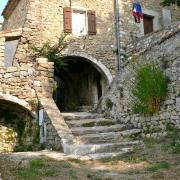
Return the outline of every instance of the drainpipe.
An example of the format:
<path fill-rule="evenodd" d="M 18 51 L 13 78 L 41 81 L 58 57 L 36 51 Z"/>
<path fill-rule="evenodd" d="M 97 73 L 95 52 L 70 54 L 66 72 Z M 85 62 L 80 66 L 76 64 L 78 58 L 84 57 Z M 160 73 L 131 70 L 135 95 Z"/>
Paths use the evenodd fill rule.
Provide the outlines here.
<path fill-rule="evenodd" d="M 121 53 L 120 38 L 120 17 L 119 8 L 119 4 L 118 0 L 114 0 L 114 7 L 115 23 L 115 34 L 116 42 L 117 52 L 116 50 L 117 58 L 117 69 L 119 73 L 120 71 L 122 66 L 121 62 L 122 64 L 121 59 Z"/>

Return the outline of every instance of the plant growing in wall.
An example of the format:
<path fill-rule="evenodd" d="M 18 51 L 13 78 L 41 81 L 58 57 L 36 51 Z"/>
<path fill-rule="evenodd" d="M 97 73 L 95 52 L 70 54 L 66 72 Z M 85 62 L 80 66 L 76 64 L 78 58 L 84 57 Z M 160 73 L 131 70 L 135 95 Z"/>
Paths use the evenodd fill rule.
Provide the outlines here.
<path fill-rule="evenodd" d="M 48 61 L 53 62 L 54 62 L 56 70 L 62 69 L 66 69 L 67 64 L 64 62 L 64 58 L 62 52 L 69 44 L 65 39 L 66 39 L 67 34 L 63 34 L 58 38 L 58 42 L 52 45 L 53 44 L 49 41 L 45 42 L 42 46 L 43 47 L 37 47 L 34 45 L 31 46 L 31 48 L 35 54 L 36 57 L 43 57 L 48 59 Z"/>
<path fill-rule="evenodd" d="M 133 83 L 132 93 L 133 101 L 132 105 L 133 103 L 132 109 L 134 113 L 148 114 L 152 114 L 157 112 L 161 109 L 160 108 L 162 101 L 166 98 L 168 90 L 168 79 L 162 71 L 157 65 L 153 64 L 145 64 L 139 67 L 135 66 L 135 79 Z"/>
<path fill-rule="evenodd" d="M 172 4 L 176 4 L 179 8 L 180 6 L 180 0 L 163 0 L 161 3 L 161 5 L 166 6 L 170 6 Z"/>

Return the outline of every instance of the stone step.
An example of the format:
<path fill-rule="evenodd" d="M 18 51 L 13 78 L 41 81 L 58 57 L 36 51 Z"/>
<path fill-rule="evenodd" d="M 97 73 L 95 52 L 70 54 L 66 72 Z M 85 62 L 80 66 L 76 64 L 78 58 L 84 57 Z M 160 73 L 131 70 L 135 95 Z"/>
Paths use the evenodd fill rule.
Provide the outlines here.
<path fill-rule="evenodd" d="M 81 155 L 93 154 L 100 153 L 105 153 L 116 152 L 123 151 L 124 148 L 131 148 L 136 145 L 140 144 L 140 141 L 130 141 L 128 142 L 111 143 L 97 144 L 93 144 L 77 145 L 72 145 L 70 149 L 69 147 L 69 152 L 70 154 Z"/>
<path fill-rule="evenodd" d="M 119 156 L 121 156 L 132 151 L 134 149 L 132 148 L 122 148 L 121 151 L 108 153 L 102 153 L 88 154 L 86 155 L 89 161 L 90 160 L 97 160 L 107 158 L 111 158 Z"/>
<path fill-rule="evenodd" d="M 117 125 L 107 126 L 103 126 L 87 127 L 79 127 L 71 128 L 72 132 L 74 135 L 78 135 L 79 137 L 79 135 L 92 134 L 102 133 L 109 132 L 113 132 L 111 131 L 116 132 L 121 131 L 125 129 L 125 126 L 124 125 L 116 124 Z"/>
<path fill-rule="evenodd" d="M 101 118 L 97 118 L 95 119 L 90 119 L 76 120 L 66 121 L 66 123 L 67 123 L 69 127 L 89 127 L 98 126 L 102 126 L 113 125 L 117 123 L 117 122 L 110 119 Z"/>
<path fill-rule="evenodd" d="M 103 133 L 93 134 L 89 134 L 78 136 L 76 138 L 76 144 L 90 144 L 94 143 L 92 144 L 103 143 L 111 142 L 114 143 L 112 142 L 128 141 L 130 140 L 130 136 L 138 134 L 142 131 L 138 129 L 130 129 L 132 130 L 127 130 L 119 132 L 111 132 Z"/>
<path fill-rule="evenodd" d="M 102 118 L 105 117 L 101 114 L 92 113 L 84 112 L 70 112 L 66 113 L 60 113 L 63 115 L 64 119 L 68 121 L 69 120 L 73 120 L 88 119 Z"/>

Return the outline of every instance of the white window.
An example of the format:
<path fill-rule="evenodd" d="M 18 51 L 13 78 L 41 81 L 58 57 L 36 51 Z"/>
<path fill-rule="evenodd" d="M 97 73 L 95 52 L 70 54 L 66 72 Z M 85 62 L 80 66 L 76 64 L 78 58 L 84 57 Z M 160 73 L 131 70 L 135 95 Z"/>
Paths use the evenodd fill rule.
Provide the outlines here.
<path fill-rule="evenodd" d="M 72 18 L 72 32 L 74 35 L 78 35 L 78 36 L 82 35 L 86 35 L 87 33 L 87 24 L 86 15 L 86 11 L 74 10 L 73 9 Z"/>

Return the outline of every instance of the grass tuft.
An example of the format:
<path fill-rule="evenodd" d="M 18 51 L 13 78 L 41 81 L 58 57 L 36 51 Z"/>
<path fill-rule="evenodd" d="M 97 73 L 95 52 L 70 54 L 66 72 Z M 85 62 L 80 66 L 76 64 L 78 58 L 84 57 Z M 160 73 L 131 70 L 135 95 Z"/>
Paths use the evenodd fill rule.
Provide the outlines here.
<path fill-rule="evenodd" d="M 147 166 L 146 169 L 148 171 L 154 172 L 162 169 L 169 169 L 171 165 L 169 162 L 163 161 L 162 162 L 158 162 Z"/>

